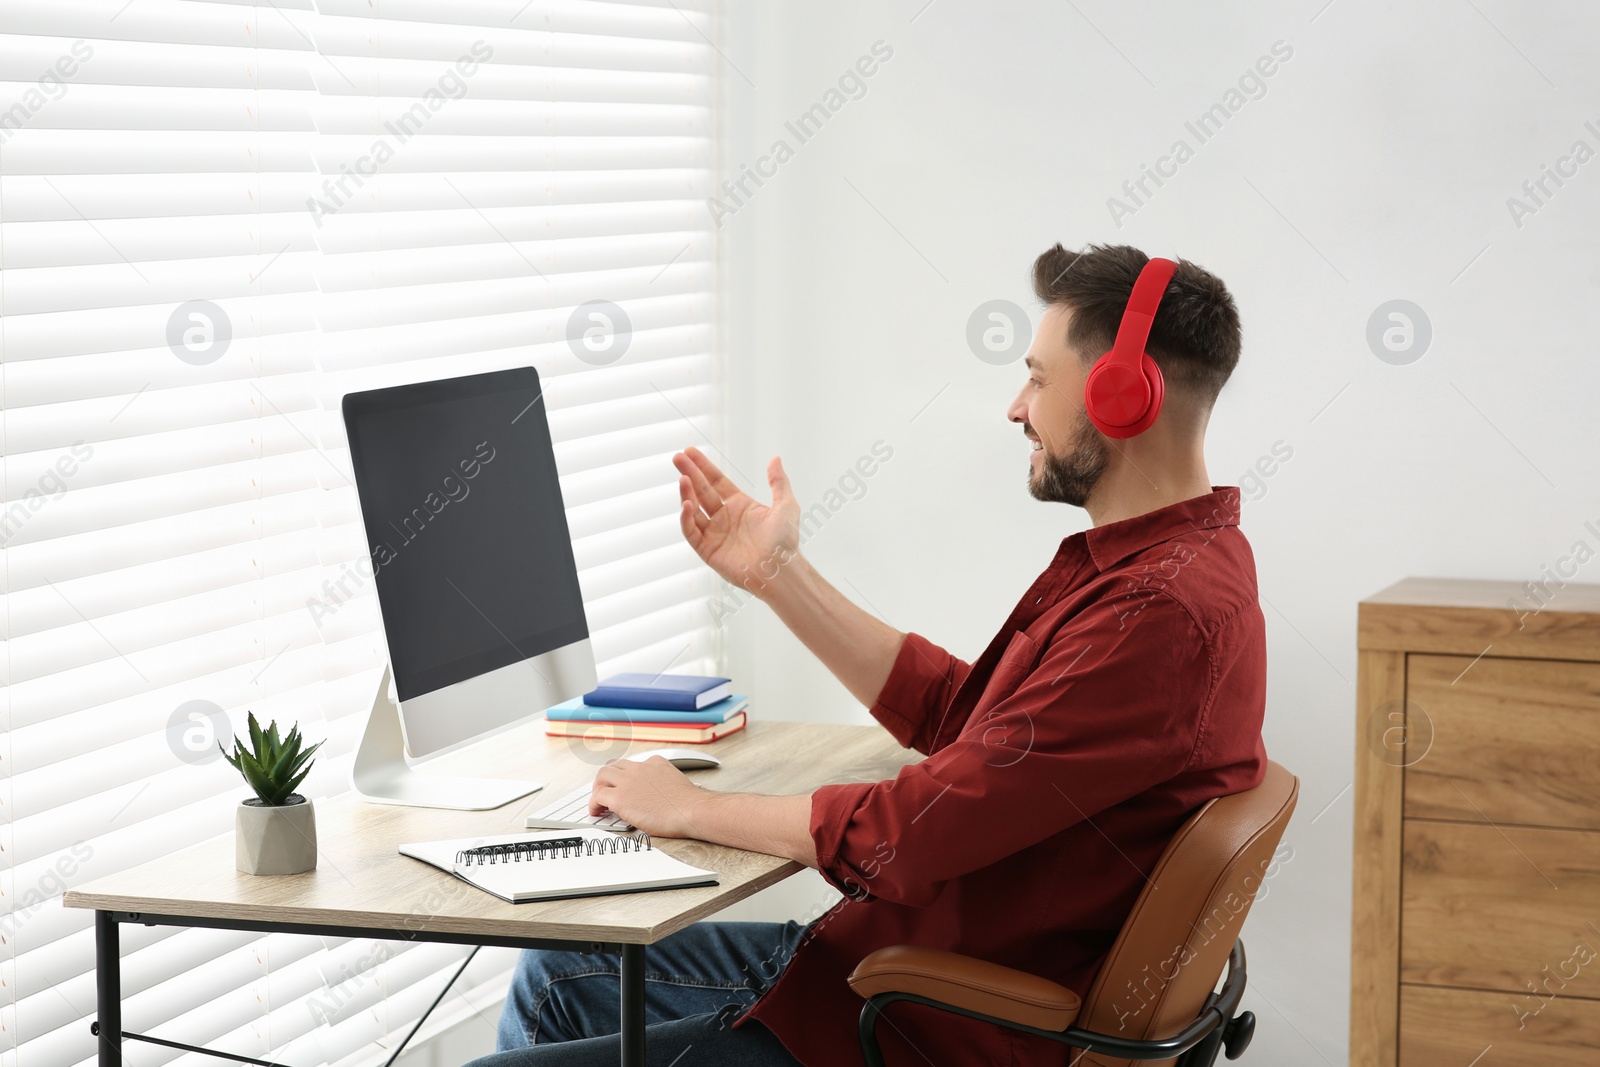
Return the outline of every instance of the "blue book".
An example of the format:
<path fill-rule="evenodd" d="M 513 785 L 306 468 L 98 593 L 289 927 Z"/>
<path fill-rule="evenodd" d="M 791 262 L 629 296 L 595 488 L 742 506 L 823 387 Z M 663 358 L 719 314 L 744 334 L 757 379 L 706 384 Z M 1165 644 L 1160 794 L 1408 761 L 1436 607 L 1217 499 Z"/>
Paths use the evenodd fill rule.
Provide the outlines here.
<path fill-rule="evenodd" d="M 691 711 L 700 710 L 727 697 L 731 691 L 729 679 L 698 676 L 640 673 L 622 673 L 603 679 L 595 690 L 584 695 L 583 702 L 589 706 L 637 709 Z"/>
<path fill-rule="evenodd" d="M 723 723 L 747 708 L 748 698 L 744 695 L 731 695 L 717 703 L 697 711 L 681 711 L 591 706 L 584 703 L 582 698 L 574 698 L 546 710 L 546 719 L 554 721 L 576 721 L 650 723 L 670 723 L 692 725 Z"/>

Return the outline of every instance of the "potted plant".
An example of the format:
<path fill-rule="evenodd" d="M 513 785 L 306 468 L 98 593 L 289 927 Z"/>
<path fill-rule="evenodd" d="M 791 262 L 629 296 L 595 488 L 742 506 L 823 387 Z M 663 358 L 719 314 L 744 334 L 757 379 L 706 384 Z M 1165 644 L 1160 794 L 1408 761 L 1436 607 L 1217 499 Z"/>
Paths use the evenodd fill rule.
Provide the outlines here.
<path fill-rule="evenodd" d="M 294 791 L 311 769 L 311 757 L 323 742 L 305 748 L 297 725 L 281 740 L 275 721 L 263 731 L 252 712 L 247 715 L 251 748 L 235 735 L 232 754 L 219 743 L 225 758 L 240 773 L 256 795 L 240 802 L 236 815 L 236 866 L 239 871 L 254 875 L 298 874 L 315 869 L 317 861 L 316 827 L 312 802 Z"/>

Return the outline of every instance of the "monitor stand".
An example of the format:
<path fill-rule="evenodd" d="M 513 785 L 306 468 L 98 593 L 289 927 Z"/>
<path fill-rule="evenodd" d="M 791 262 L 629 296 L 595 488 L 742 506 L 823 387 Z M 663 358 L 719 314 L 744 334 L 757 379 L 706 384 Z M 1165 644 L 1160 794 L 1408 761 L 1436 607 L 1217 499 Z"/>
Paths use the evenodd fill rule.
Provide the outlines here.
<path fill-rule="evenodd" d="M 407 762 L 399 708 L 391 692 L 391 668 L 386 666 L 361 740 L 354 758 L 352 778 L 355 791 L 369 802 L 463 810 L 486 810 L 499 807 L 542 788 L 542 782 L 444 776 L 418 771 Z"/>

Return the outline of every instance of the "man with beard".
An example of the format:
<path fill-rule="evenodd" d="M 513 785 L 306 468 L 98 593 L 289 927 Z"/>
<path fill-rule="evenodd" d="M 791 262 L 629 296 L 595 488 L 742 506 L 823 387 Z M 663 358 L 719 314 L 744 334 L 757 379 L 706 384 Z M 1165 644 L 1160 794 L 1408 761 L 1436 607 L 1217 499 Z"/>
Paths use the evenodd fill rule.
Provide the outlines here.
<path fill-rule="evenodd" d="M 885 782 L 828 785 L 798 796 L 721 793 L 697 786 L 663 759 L 609 762 L 597 773 L 590 812 L 612 811 L 655 836 L 696 838 L 789 858 L 814 868 L 845 897 L 813 923 L 700 922 L 646 949 L 647 1054 L 650 1064 L 731 1064 L 823 1067 L 859 1061 L 856 1024 L 862 1003 L 845 982 L 853 966 L 877 948 L 900 943 L 949 950 L 1044 977 L 1084 994 L 1172 834 L 1206 800 L 1257 786 L 1264 775 L 1265 642 L 1252 553 L 1239 528 L 1239 487 L 1210 485 L 1202 452 L 1209 411 L 1240 357 L 1240 321 L 1223 282 L 1189 261 L 1153 260 L 1130 246 L 1092 246 L 1080 253 L 1053 246 L 1034 262 L 1034 290 L 1047 307 L 1025 362 L 1029 376 L 1006 414 L 1031 444 L 1028 490 L 1038 499 L 1084 508 L 1093 526 L 1067 537 L 981 656 L 969 664 L 916 633 L 902 633 L 849 602 L 799 555 L 799 508 L 778 458 L 767 466 L 772 505 L 758 504 L 696 449 L 677 454 L 684 536 L 713 571 L 763 600 L 901 744 L 927 755 Z M 479 1063 L 501 1067 L 617 1063 L 620 992 L 615 961 L 574 952 L 524 952 L 500 1023 L 499 1053 Z M 1044 1039 L 903 1001 L 885 1011 L 878 1029 L 888 1064 L 1069 1063 L 1073 1051 Z"/>

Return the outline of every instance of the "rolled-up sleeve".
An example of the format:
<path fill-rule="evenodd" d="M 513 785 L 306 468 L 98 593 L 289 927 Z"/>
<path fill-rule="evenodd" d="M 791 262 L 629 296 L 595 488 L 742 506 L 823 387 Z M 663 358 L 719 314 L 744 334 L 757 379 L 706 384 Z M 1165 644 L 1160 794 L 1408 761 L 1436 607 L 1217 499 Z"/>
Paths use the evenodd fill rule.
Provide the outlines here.
<path fill-rule="evenodd" d="M 942 712 L 957 688 L 970 670 L 970 665 L 916 633 L 907 633 L 890 674 L 869 712 L 885 727 L 900 745 L 928 755 L 931 739 L 929 727 L 930 719 L 937 725 L 937 712 Z"/>
<path fill-rule="evenodd" d="M 1010 856 L 1182 772 L 1193 753 L 1212 691 L 1210 646 L 1186 609 L 1166 594 L 1153 594 L 1133 613 L 1109 598 L 1087 606 L 1054 634 L 1038 661 L 1013 691 L 973 717 L 951 743 L 887 781 L 825 785 L 813 793 L 809 826 L 824 879 L 858 900 L 870 895 L 916 907 L 932 903 L 945 882 Z M 934 686 L 934 672 L 907 672 L 903 683 L 909 695 Z"/>

